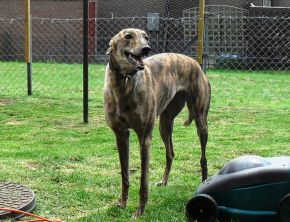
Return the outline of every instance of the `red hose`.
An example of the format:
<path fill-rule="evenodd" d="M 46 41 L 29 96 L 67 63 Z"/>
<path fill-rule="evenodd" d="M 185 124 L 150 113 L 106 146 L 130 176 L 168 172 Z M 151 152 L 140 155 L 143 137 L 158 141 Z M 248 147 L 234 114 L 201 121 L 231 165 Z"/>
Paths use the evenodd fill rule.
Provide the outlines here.
<path fill-rule="evenodd" d="M 32 220 L 22 221 L 25 222 L 63 222 L 60 220 L 55 220 L 49 219 L 35 215 L 31 213 L 25 212 L 20 210 L 8 208 L 0 208 L 0 211 L 13 212 L 13 213 L 22 214 L 28 216 L 30 216 L 38 219 Z"/>

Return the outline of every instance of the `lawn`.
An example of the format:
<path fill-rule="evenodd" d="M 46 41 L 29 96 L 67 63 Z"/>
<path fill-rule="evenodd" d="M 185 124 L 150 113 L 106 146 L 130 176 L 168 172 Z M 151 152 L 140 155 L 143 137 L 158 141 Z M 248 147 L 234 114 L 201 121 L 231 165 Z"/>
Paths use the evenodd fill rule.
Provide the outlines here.
<path fill-rule="evenodd" d="M 117 208 L 114 204 L 118 198 L 120 190 L 120 173 L 117 153 L 113 134 L 107 126 L 103 115 L 102 102 L 103 66 L 91 66 L 92 79 L 91 88 L 89 125 L 82 124 L 82 108 L 81 91 L 74 94 L 69 93 L 65 94 L 54 93 L 43 96 L 40 92 L 30 97 L 13 93 L 0 96 L 0 129 L 1 133 L 0 146 L 0 181 L 11 181 L 23 184 L 33 189 L 37 197 L 37 208 L 35 213 L 50 218 L 58 218 L 68 222 L 123 221 L 130 221 L 132 213 L 137 209 L 138 201 L 140 170 L 140 162 L 138 142 L 134 133 L 131 134 L 130 145 L 130 162 L 131 182 L 128 206 L 125 210 Z M 209 138 L 207 154 L 210 175 L 214 174 L 226 163 L 233 158 L 246 154 L 254 154 L 264 156 L 271 156 L 290 155 L 290 73 L 282 72 L 257 72 L 249 73 L 215 70 L 209 70 L 208 74 L 212 87 L 212 100 L 209 116 Z M 153 136 L 150 170 L 150 189 L 148 206 L 145 215 L 136 221 L 185 221 L 184 207 L 201 181 L 199 161 L 200 155 L 199 144 L 194 124 L 188 127 L 182 125 L 187 116 L 187 112 L 185 108 L 175 121 L 174 136 L 175 151 L 176 155 L 167 187 L 158 187 L 154 184 L 161 179 L 165 164 L 165 150 L 159 135 L 157 122 Z M 76 70 L 80 70 L 81 65 L 72 65 L 72 70 L 67 64 L 65 69 L 72 73 Z M 44 89 L 53 82 L 42 80 Z M 53 70 L 52 66 L 46 63 L 46 69 Z M 39 65 L 39 69 L 45 65 Z"/>

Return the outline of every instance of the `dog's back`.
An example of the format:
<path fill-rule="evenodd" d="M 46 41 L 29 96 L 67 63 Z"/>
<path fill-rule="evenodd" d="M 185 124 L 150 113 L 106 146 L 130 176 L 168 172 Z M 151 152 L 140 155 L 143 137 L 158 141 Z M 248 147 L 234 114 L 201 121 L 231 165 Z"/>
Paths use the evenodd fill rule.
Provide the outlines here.
<path fill-rule="evenodd" d="M 187 103 L 190 112 L 189 117 L 185 124 L 187 125 L 191 123 L 194 117 L 194 108 L 192 105 L 193 102 L 196 103 L 198 109 L 201 110 L 205 109 L 207 113 L 209 108 L 210 98 L 210 85 L 208 79 L 204 74 L 200 66 L 197 61 L 185 55 L 173 53 L 164 53 L 150 56 L 144 61 L 149 73 L 152 82 L 157 94 L 157 116 L 161 113 L 178 92 L 185 92 L 185 99 Z M 202 104 L 199 103 L 202 101 Z"/>

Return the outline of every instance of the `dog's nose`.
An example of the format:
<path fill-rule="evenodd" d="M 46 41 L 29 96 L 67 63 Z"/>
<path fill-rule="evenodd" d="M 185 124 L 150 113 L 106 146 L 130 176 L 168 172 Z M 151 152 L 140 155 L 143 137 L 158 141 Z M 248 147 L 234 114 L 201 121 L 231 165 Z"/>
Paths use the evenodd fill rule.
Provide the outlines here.
<path fill-rule="evenodd" d="M 147 46 L 142 49 L 142 53 L 143 55 L 147 55 L 152 51 L 150 47 L 148 46 Z"/>

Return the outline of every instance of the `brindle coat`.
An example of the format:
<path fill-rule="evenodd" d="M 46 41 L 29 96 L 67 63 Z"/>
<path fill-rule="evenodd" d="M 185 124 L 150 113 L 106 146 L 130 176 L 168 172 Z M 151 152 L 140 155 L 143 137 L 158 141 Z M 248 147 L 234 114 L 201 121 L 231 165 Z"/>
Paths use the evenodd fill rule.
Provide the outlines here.
<path fill-rule="evenodd" d="M 125 29 L 114 36 L 110 42 L 110 47 L 107 52 L 110 56 L 110 61 L 106 69 L 104 93 L 104 104 L 106 119 L 110 127 L 115 133 L 121 168 L 122 184 L 122 190 L 118 205 L 121 207 L 126 207 L 128 195 L 129 183 L 129 129 L 133 129 L 136 133 L 138 137 L 140 145 L 141 166 L 140 199 L 139 207 L 134 215 L 137 217 L 144 213 L 148 197 L 148 187 L 149 155 L 153 128 L 156 117 L 159 116 L 160 124 L 160 133 L 166 148 L 166 166 L 163 178 L 159 185 L 166 185 L 174 156 L 172 137 L 173 125 L 174 119 L 182 109 L 186 102 L 189 112 L 189 116 L 184 125 L 189 125 L 194 119 L 196 124 L 197 130 L 201 145 L 201 162 L 202 180 L 207 179 L 207 163 L 205 154 L 208 135 L 207 117 L 210 103 L 210 85 L 208 80 L 198 63 L 193 59 L 184 55 L 171 53 L 158 54 L 150 57 L 143 60 L 143 57 L 148 54 L 151 50 L 148 44 L 148 37 L 144 31 L 136 29 Z"/>

